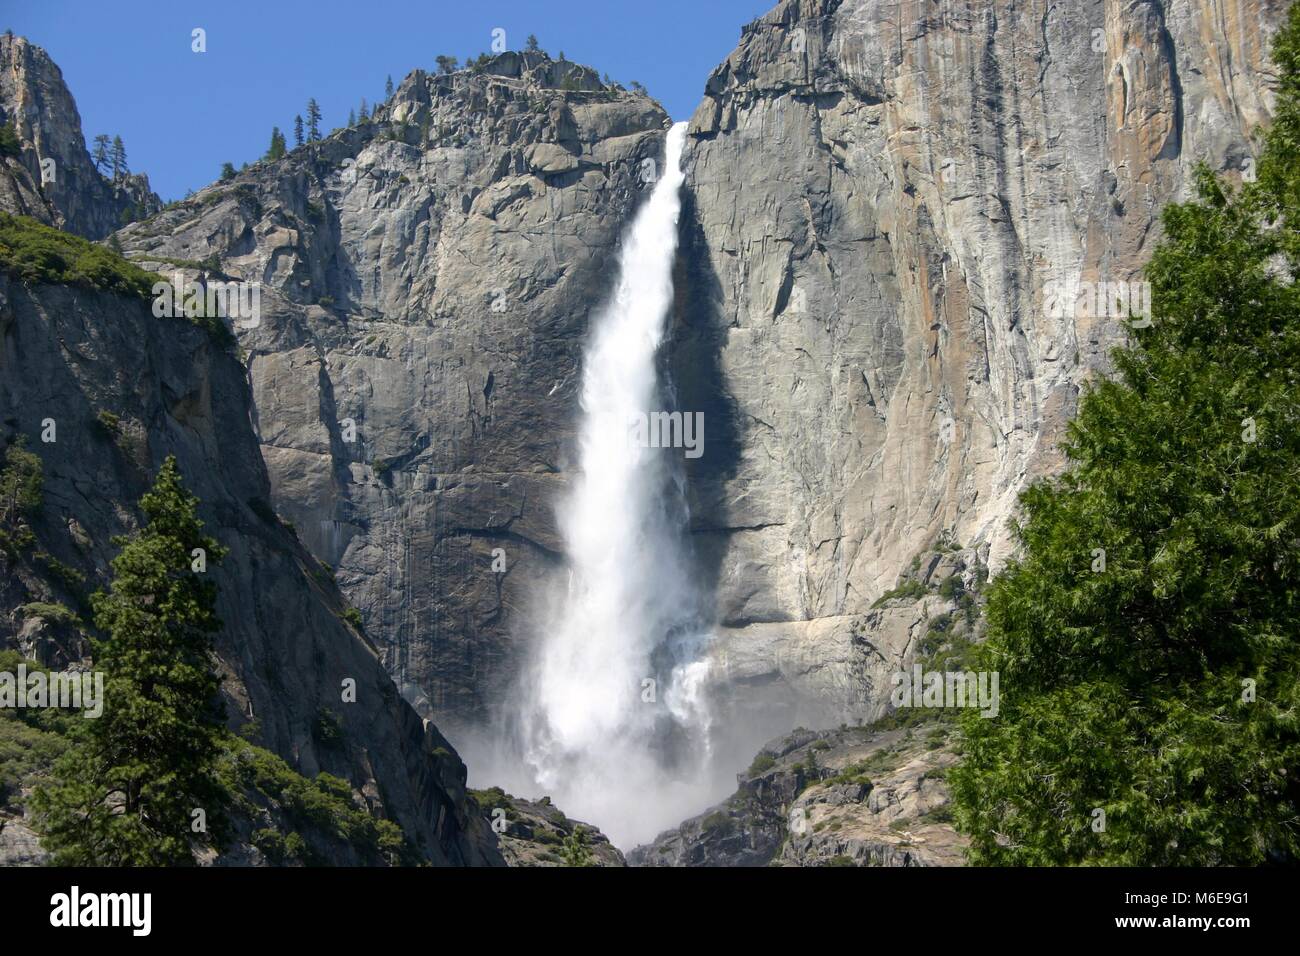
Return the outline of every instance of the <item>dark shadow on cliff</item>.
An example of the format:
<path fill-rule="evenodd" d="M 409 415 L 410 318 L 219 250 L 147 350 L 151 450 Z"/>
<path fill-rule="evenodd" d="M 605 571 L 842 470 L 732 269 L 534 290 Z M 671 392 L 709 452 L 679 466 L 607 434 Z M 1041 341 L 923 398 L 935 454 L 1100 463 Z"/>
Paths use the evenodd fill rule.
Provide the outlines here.
<path fill-rule="evenodd" d="M 684 460 L 687 501 L 690 509 L 690 545 L 695 574 L 706 614 L 714 608 L 730 517 L 726 495 L 727 483 L 739 472 L 742 435 L 735 401 L 725 390 L 721 359 L 728 324 L 721 312 L 726 295 L 712 266 L 694 198 L 688 186 L 683 195 L 679 227 L 679 246 L 674 268 L 675 297 L 669 338 L 662 355 L 664 376 L 674 393 L 675 407 L 685 412 L 703 412 L 704 427 L 703 453 L 697 458 Z"/>

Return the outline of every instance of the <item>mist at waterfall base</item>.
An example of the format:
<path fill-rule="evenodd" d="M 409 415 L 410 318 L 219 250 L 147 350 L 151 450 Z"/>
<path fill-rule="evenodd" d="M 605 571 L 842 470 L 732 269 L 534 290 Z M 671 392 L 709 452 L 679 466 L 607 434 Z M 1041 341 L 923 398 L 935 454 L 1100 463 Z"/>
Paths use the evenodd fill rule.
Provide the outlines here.
<path fill-rule="evenodd" d="M 566 550 L 566 566 L 532 616 L 534 653 L 510 703 L 508 742 L 491 755 L 468 741 L 475 778 L 523 796 L 546 794 L 569 816 L 596 825 L 623 849 L 645 842 L 735 789 L 734 768 L 720 766 L 712 746 L 707 702 L 709 617 L 694 583 L 685 536 L 687 520 L 680 449 L 646 448 L 631 440 L 629 426 L 639 416 L 668 407 L 656 364 L 673 300 L 672 266 L 677 244 L 685 123 L 669 130 L 661 175 L 624 236 L 615 291 L 593 320 L 583 363 L 576 474 L 557 514 Z"/>

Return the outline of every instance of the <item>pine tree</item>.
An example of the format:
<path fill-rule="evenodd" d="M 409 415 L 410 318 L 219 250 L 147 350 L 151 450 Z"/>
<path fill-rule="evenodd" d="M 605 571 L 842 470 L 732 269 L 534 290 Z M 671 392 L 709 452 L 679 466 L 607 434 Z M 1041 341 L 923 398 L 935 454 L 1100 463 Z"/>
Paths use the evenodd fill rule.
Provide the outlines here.
<path fill-rule="evenodd" d="M 38 456 L 25 449 L 25 436 L 20 436 L 19 440 L 5 450 L 3 467 L 0 471 L 0 521 L 7 524 L 15 522 L 21 515 L 39 510 L 43 500 L 43 463 Z"/>
<path fill-rule="evenodd" d="M 593 865 L 593 856 L 590 849 L 585 829 L 581 826 L 577 826 L 562 842 L 561 855 L 567 865 L 571 867 L 588 867 Z"/>
<path fill-rule="evenodd" d="M 273 127 L 270 144 L 267 152 L 265 158 L 271 160 L 275 160 L 284 156 L 286 151 L 286 142 L 284 136 L 277 127 Z"/>
<path fill-rule="evenodd" d="M 128 174 L 126 151 L 120 135 L 114 135 L 109 155 L 112 178 L 116 180 Z"/>
<path fill-rule="evenodd" d="M 310 98 L 307 107 L 307 115 L 308 137 L 308 141 L 316 141 L 321 138 L 320 129 L 321 112 L 315 98 Z"/>
<path fill-rule="evenodd" d="M 385 101 L 390 101 L 394 93 L 394 84 L 391 75 L 386 77 L 385 90 Z"/>
<path fill-rule="evenodd" d="M 91 153 L 92 162 L 101 174 L 108 172 L 111 168 L 110 155 L 110 137 L 106 134 L 99 134 L 94 137 Z"/>
<path fill-rule="evenodd" d="M 20 155 L 22 150 L 22 144 L 13 121 L 0 125 L 0 156 L 11 156 L 16 157 Z"/>
<path fill-rule="evenodd" d="M 526 39 L 525 51 L 529 52 L 540 52 L 540 47 L 538 39 L 535 35 L 530 33 Z"/>
<path fill-rule="evenodd" d="M 1300 725 L 1300 320 L 1300 5 L 1294 5 L 1273 49 L 1281 80 L 1274 126 L 1268 135 L 1256 182 L 1231 191 L 1202 166 L 1198 173 L 1198 200 L 1165 208 L 1162 241 L 1146 271 L 1152 287 L 1152 326 L 1136 330 L 1136 346 L 1114 353 L 1117 374 L 1087 391 L 1064 446 L 1071 465 L 1063 477 L 1033 485 L 1021 496 L 1020 555 L 990 586 L 984 668 L 1000 673 L 1001 701 L 996 719 L 964 715 L 964 763 L 950 773 L 959 825 L 972 837 L 971 860 L 983 864 L 1240 865 L 1300 861 Z"/>
<path fill-rule="evenodd" d="M 457 58 L 444 55 L 437 55 L 436 60 L 439 72 L 443 74 L 450 74 L 456 71 L 458 64 Z"/>
<path fill-rule="evenodd" d="M 296 115 L 294 121 L 294 130 L 295 148 L 303 146 L 304 140 L 304 125 L 302 115 Z"/>
<path fill-rule="evenodd" d="M 222 842 L 227 798 L 214 773 L 222 727 L 212 655 L 212 635 L 222 627 L 215 613 L 216 585 L 194 570 L 196 548 L 204 550 L 209 568 L 223 558 L 227 551 L 207 534 L 197 512 L 199 502 L 185 487 L 174 457 L 167 458 L 140 506 L 147 524 L 129 538 L 114 539 L 123 548 L 112 562 L 111 590 L 93 595 L 94 623 L 105 636 L 93 640 L 94 667 L 105 672 L 104 709 L 98 719 L 76 722 L 79 730 L 71 751 L 55 765 L 52 783 L 33 794 L 32 804 L 43 845 L 58 864 L 119 866 L 192 864 L 197 846 Z M 193 832 L 196 808 L 205 812 L 208 833 Z"/>
<path fill-rule="evenodd" d="M 232 163 L 228 162 L 224 162 L 221 167 L 220 176 L 220 180 L 224 182 L 233 179 L 236 175 L 236 171 Z"/>
<path fill-rule="evenodd" d="M 358 117 L 359 122 L 363 124 L 368 123 L 370 118 L 367 103 L 365 98 L 361 98 L 360 107 Z"/>
<path fill-rule="evenodd" d="M 354 109 L 350 109 L 348 119 L 348 127 L 351 128 L 357 126 L 357 119 L 356 114 Z"/>

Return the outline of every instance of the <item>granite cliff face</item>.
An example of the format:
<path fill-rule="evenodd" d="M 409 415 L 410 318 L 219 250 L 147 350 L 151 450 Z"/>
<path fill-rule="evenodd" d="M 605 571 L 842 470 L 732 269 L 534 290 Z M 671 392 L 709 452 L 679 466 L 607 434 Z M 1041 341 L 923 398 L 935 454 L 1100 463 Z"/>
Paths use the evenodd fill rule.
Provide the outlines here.
<path fill-rule="evenodd" d="M 128 222 L 153 214 L 161 208 L 161 200 L 150 190 L 147 176 L 136 174 L 107 180 L 94 166 L 87 149 L 75 101 L 63 81 L 61 72 L 42 48 L 12 34 L 0 35 L 0 125 L 12 125 L 22 146 L 16 156 L 0 156 L 0 210 L 25 215 L 91 239 L 101 239 Z"/>
<path fill-rule="evenodd" d="M 1158 233 L 1159 208 L 1185 194 L 1197 161 L 1229 176 L 1251 175 L 1250 131 L 1269 120 L 1268 39 L 1285 5 L 1279 0 L 1077 0 L 1021 4 L 787 0 L 743 31 L 739 47 L 711 76 L 691 125 L 672 345 L 663 357 L 681 409 L 706 413 L 705 455 L 687 465 L 700 582 L 713 592 L 718 626 L 714 673 L 720 709 L 756 743 L 801 722 L 816 726 L 880 716 L 889 673 L 916 655 L 933 598 L 874 604 L 903 577 L 931 590 L 950 578 L 966 588 L 1008 557 L 1007 518 L 1024 483 L 1061 465 L 1054 446 L 1086 380 L 1127 333 L 1121 316 L 1052 308 L 1054 286 L 1136 279 Z M 618 233 L 653 179 L 667 117 L 651 99 L 601 84 L 590 70 L 537 54 L 507 54 L 453 75 L 412 74 L 371 121 L 264 162 L 116 235 L 144 267 L 195 276 L 200 268 L 263 285 L 259 325 L 239 331 L 253 390 L 254 420 L 275 503 L 356 606 L 403 694 L 452 733 L 487 722 L 523 661 L 537 586 L 560 563 L 552 510 L 570 469 L 578 367 L 588 317 L 608 291 Z"/>
<path fill-rule="evenodd" d="M 537 53 L 497 55 L 484 68 L 434 76 L 415 71 L 368 122 L 295 150 L 279 163 L 261 163 L 118 235 L 129 255 L 146 267 L 171 272 L 175 260 L 219 259 L 224 274 L 263 284 L 261 326 L 240 332 L 254 393 L 256 423 L 277 510 L 291 520 L 315 555 L 332 566 L 407 697 L 442 723 L 479 722 L 505 695 L 519 663 L 520 612 L 559 549 L 552 510 L 570 449 L 578 368 L 587 319 L 605 295 L 621 226 L 655 174 L 667 117 L 647 96 L 603 86 L 593 71 Z"/>
<path fill-rule="evenodd" d="M 1051 289 L 1071 283 L 1136 280 L 1158 234 L 1162 205 L 1186 195 L 1196 162 L 1234 179 L 1252 174 L 1250 133 L 1269 119 L 1269 38 L 1286 5 L 1278 0 L 1074 0 L 1064 3 L 879 2 L 875 0 L 788 0 L 745 29 L 739 47 L 712 75 L 691 124 L 674 368 L 682 407 L 705 410 L 710 444 L 690 474 L 695 534 L 716 590 L 719 662 L 745 659 L 743 699 L 758 685 L 785 686 L 834 713 L 877 717 L 890 648 L 904 647 L 890 622 L 874 619 L 867 609 L 941 534 L 965 547 L 965 565 L 997 568 L 1008 555 L 1007 520 L 1025 483 L 1061 465 L 1055 447 L 1085 381 L 1127 335 L 1123 318 L 1054 307 Z"/>
<path fill-rule="evenodd" d="M 346 605 L 333 582 L 269 507 L 270 486 L 250 421 L 251 395 L 239 360 L 192 322 L 154 318 L 147 300 L 60 285 L 26 286 L 0 273 L 0 427 L 5 445 L 23 435 L 44 464 L 44 505 L 32 522 L 33 544 L 19 547 L 6 535 L 0 596 L 0 648 L 13 648 L 56 669 L 77 663 L 88 650 L 84 641 L 58 622 L 18 612 L 26 604 L 84 608 L 87 594 L 107 582 L 114 536 L 139 527 L 135 505 L 164 457 L 175 454 L 188 485 L 203 502 L 202 515 L 211 533 L 231 551 L 224 562 L 208 569 L 220 590 L 217 612 L 225 625 L 216 640 L 228 723 L 276 753 L 306 777 L 325 770 L 351 783 L 356 805 L 401 824 L 419 857 L 435 864 L 501 864 L 494 837 L 465 789 L 466 769 L 442 735 L 403 700 L 366 638 L 341 620 Z M 343 680 L 355 680 L 356 702 L 343 702 Z M 8 821 L 20 837 L 21 822 Z"/>

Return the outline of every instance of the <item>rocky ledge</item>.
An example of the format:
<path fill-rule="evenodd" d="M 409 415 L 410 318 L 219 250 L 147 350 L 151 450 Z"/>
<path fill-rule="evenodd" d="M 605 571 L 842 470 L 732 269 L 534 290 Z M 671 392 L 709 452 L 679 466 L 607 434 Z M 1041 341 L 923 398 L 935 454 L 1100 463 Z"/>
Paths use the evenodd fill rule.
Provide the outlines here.
<path fill-rule="evenodd" d="M 738 789 L 730 798 L 628 853 L 629 866 L 961 866 L 965 839 L 952 828 L 946 772 L 956 760 L 946 723 L 925 719 L 904 727 L 889 719 L 870 726 L 816 732 L 800 728 L 767 744 L 738 778 Z"/>

